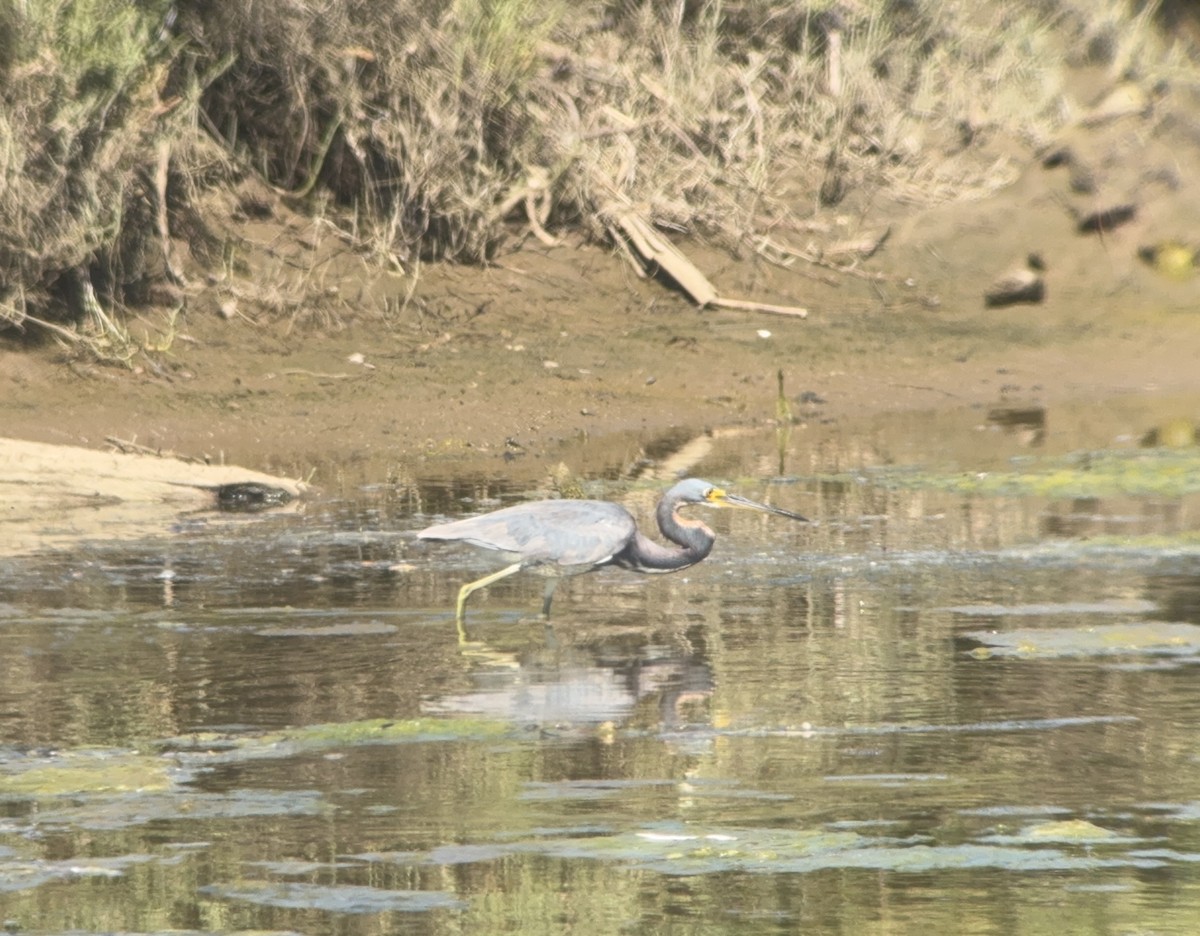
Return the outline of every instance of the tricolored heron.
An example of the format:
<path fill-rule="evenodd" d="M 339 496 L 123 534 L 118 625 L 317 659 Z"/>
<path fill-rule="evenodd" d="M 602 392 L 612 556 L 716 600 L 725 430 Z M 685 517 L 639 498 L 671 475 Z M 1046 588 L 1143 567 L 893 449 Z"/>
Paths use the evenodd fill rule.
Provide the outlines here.
<path fill-rule="evenodd" d="M 511 563 L 496 572 L 461 586 L 455 614 L 461 630 L 467 598 L 475 591 L 527 568 L 548 576 L 542 610 L 543 617 L 548 619 L 554 591 L 562 577 L 585 573 L 611 565 L 643 573 L 667 573 L 690 567 L 708 556 L 716 539 L 713 531 L 699 521 L 681 518 L 678 510 L 691 504 L 746 508 L 802 521 L 807 519 L 798 514 L 744 498 L 699 479 L 687 479 L 674 484 L 658 502 L 656 516 L 660 532 L 678 548 L 661 545 L 640 532 L 631 513 L 616 503 L 592 500 L 546 500 L 516 505 L 479 516 L 428 527 L 417 534 L 420 539 L 460 541 L 499 552 Z"/>

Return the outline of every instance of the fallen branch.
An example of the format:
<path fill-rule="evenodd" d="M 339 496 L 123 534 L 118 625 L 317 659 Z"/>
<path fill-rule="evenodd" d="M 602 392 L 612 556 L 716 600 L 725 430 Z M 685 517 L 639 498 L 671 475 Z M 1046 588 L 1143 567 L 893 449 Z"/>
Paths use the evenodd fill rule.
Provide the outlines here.
<path fill-rule="evenodd" d="M 629 208 L 612 214 L 612 218 L 644 263 L 653 263 L 669 275 L 701 307 L 710 304 L 717 296 L 716 289 L 698 268 L 671 243 L 657 233 L 647 220 L 635 211 Z"/>
<path fill-rule="evenodd" d="M 808 314 L 808 310 L 802 307 L 782 306 L 758 302 L 753 300 L 735 299 L 718 296 L 711 300 L 710 304 L 718 307 L 783 315 L 806 318 Z"/>
<path fill-rule="evenodd" d="M 642 265 L 655 264 L 678 284 L 700 307 L 713 306 L 805 318 L 808 313 L 805 308 L 762 303 L 751 300 L 722 297 L 704 274 L 677 248 L 655 230 L 648 220 L 627 204 L 603 211 L 623 236 L 617 240 L 624 247 L 632 247 Z M 626 248 L 626 256 L 633 260 L 632 253 Z"/>

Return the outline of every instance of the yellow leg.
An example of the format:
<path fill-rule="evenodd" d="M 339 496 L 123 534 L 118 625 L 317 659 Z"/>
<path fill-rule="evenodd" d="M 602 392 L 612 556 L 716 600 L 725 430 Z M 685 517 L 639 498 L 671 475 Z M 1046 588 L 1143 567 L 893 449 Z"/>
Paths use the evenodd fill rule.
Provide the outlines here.
<path fill-rule="evenodd" d="M 499 580 L 514 574 L 522 569 L 522 563 L 515 563 L 476 581 L 465 584 L 460 590 L 458 597 L 456 609 L 456 621 L 459 626 L 460 634 L 465 618 L 465 605 L 468 597 L 477 590 L 490 585 Z"/>
<path fill-rule="evenodd" d="M 559 577 L 553 577 L 548 579 L 545 586 L 542 613 L 542 618 L 547 621 L 549 620 L 551 603 L 555 591 L 560 581 Z"/>

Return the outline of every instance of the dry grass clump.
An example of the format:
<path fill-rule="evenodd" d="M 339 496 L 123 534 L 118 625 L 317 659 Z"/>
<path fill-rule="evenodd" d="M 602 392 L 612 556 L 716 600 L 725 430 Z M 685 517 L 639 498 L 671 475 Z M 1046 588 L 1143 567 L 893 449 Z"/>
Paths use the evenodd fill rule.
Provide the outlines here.
<path fill-rule="evenodd" d="M 414 253 L 476 261 L 490 255 L 499 234 L 498 208 L 549 137 L 551 128 L 539 126 L 531 104 L 544 93 L 537 48 L 572 9 L 562 0 L 495 0 L 488 2 L 433 0 L 385 5 L 351 1 L 315 6 L 305 0 L 283 0 L 277 3 L 247 3 L 213 16 L 205 7 L 181 9 L 179 29 L 194 36 L 210 60 L 231 53 L 238 63 L 209 86 L 202 101 L 209 127 L 226 145 L 285 193 L 306 194 L 314 190 L 355 211 L 353 231 L 385 253 L 405 260 Z"/>
<path fill-rule="evenodd" d="M 555 229 L 580 226 L 599 238 L 622 239 L 615 217 L 629 211 L 661 227 L 703 234 L 734 248 L 829 207 L 858 210 L 879 195 L 916 203 L 984 194 L 1012 179 L 1016 169 L 984 144 L 1001 135 L 1037 144 L 1072 116 L 1062 79 L 1071 49 L 1123 77 L 1149 81 L 1170 62 L 1145 14 L 1132 15 L 1122 0 L 1071 0 L 1023 4 L 961 0 L 412 0 L 384 4 L 361 0 L 250 0 L 237 4 L 46 0 L 0 8 L 0 317 L 13 321 L 54 299 L 80 311 L 71 294 L 94 282 L 104 302 L 123 301 L 140 277 L 170 275 L 159 248 L 197 206 L 196 192 L 249 175 L 334 223 L 348 241 L 379 262 L 405 266 L 417 257 L 485 261 L 516 233 L 552 240 Z M 226 158 L 205 164 L 198 132 L 219 144 Z"/>
<path fill-rule="evenodd" d="M 57 2 L 9 3 L 0 8 L 0 138 L 0 320 L 19 323 L 29 307 L 43 307 L 55 299 L 79 306 L 94 277 L 108 293 L 118 281 L 129 282 L 145 272 L 130 265 L 128 218 L 145 196 L 158 141 L 172 117 L 165 112 L 158 92 L 171 58 L 171 44 L 158 35 L 166 5 L 136 4 L 114 0 L 61 0 Z"/>
<path fill-rule="evenodd" d="M 732 246 L 755 232 L 851 199 L 857 207 L 879 193 L 917 203 L 985 194 L 1012 180 L 1016 166 L 987 152 L 982 144 L 999 133 L 1037 143 L 1070 117 L 1063 86 L 1067 53 L 1085 32 L 1112 36 L 1111 68 L 1132 74 L 1163 58 L 1146 13 L 1134 18 L 1119 0 L 1096 4 L 979 4 L 963 0 L 834 0 L 720 2 L 625 0 L 428 0 L 390 5 L 286 1 L 181 15 L 181 31 L 197 36 L 210 57 L 234 53 L 237 63 L 207 90 L 203 104 L 216 134 L 277 184 L 294 192 L 324 191 L 355 212 L 355 234 L 401 264 L 413 256 L 485 261 L 512 232 L 514 222 L 546 241 L 555 225 L 584 225 L 600 238 L 615 237 L 612 213 L 635 209 L 660 226 L 714 236 Z"/>

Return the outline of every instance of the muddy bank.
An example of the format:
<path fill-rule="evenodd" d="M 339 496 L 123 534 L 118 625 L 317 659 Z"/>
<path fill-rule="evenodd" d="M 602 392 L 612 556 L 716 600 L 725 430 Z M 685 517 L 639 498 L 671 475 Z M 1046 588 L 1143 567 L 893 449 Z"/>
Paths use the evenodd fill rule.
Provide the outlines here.
<path fill-rule="evenodd" d="M 1200 316 L 1122 301 L 1061 311 L 1051 306 L 998 311 L 970 307 L 819 307 L 807 322 L 695 309 L 651 284 L 615 282 L 604 289 L 578 281 L 573 269 L 582 262 L 620 276 L 618 261 L 594 250 L 525 255 L 522 264 L 555 270 L 562 294 L 554 301 L 528 295 L 529 276 L 504 270 L 439 272 L 428 276 L 430 295 L 461 278 L 492 298 L 486 310 L 472 319 L 414 336 L 360 323 L 330 334 L 284 335 L 275 327 L 254 328 L 198 316 L 187 326 L 196 343 L 181 347 L 170 376 L 131 375 L 96 367 L 59 364 L 53 349 L 3 353 L 5 433 L 32 440 L 101 447 L 109 436 L 208 459 L 235 463 L 328 485 L 345 476 L 380 481 L 392 474 L 470 470 L 534 478 L 565 453 L 613 437 L 635 459 L 648 440 L 676 432 L 684 436 L 714 427 L 770 425 L 777 419 L 777 372 L 783 370 L 786 394 L 801 431 L 885 412 L 1125 397 L 1149 393 L 1177 397 L 1200 391 Z"/>
<path fill-rule="evenodd" d="M 59 548 L 84 540 L 122 540 L 163 533 L 176 516 L 189 512 L 223 509 L 236 512 L 285 507 L 300 497 L 307 487 L 301 482 L 228 465 L 209 465 L 141 453 L 102 451 L 0 438 L 0 556 L 17 555 L 41 549 Z"/>
<path fill-rule="evenodd" d="M 441 266 L 402 276 L 363 277 L 363 262 L 346 250 L 324 270 L 340 294 L 342 314 L 278 319 L 243 303 L 230 315 L 229 284 L 210 280 L 189 295 L 168 349 L 137 373 L 64 360 L 55 344 L 0 346 L 0 416 L 9 437 L 100 448 L 107 436 L 292 477 L 313 477 L 318 486 L 467 470 L 519 479 L 538 479 L 563 456 L 584 471 L 588 445 L 606 444 L 634 462 L 652 439 L 721 427 L 770 425 L 778 418 L 777 375 L 781 371 L 791 414 L 802 432 L 890 412 L 1128 398 L 1148 394 L 1180 401 L 1200 392 L 1200 282 L 1188 271 L 1169 276 L 1146 260 L 1148 248 L 1168 242 L 1200 243 L 1200 123 L 1178 103 L 1069 130 L 1052 159 L 997 140 L 996 151 L 1014 180 L 994 197 L 913 211 L 901 202 L 850 204 L 823 232 L 788 235 L 820 244 L 882 229 L 892 232 L 879 251 L 843 269 L 800 261 L 784 269 L 751 252 L 735 259 L 690 240 L 680 243 L 722 292 L 811 309 L 807 320 L 728 310 L 701 310 L 661 282 L 636 278 L 621 257 L 578 240 L 553 248 L 527 245 L 485 269 Z M 990 285 L 1031 253 L 1044 259 L 1042 299 L 995 308 L 984 303 Z M 242 235 L 264 252 L 304 241 L 303 218 L 248 224 Z M 1133 209 L 1096 227 L 1081 222 L 1090 210 L 1125 205 Z M 1090 191 L 1081 191 L 1082 168 L 1089 168 Z"/>

